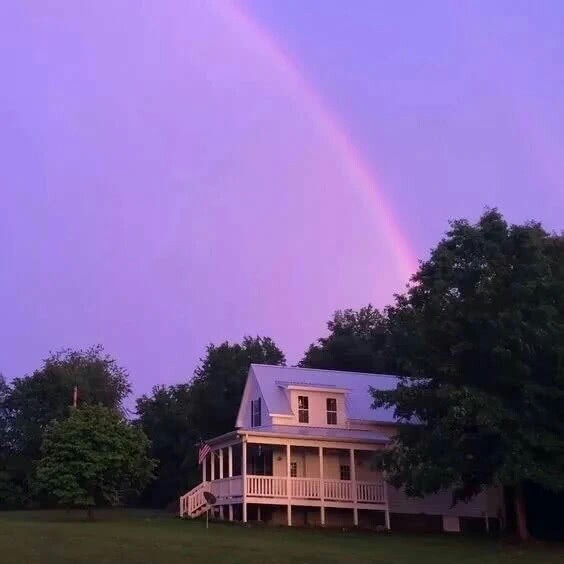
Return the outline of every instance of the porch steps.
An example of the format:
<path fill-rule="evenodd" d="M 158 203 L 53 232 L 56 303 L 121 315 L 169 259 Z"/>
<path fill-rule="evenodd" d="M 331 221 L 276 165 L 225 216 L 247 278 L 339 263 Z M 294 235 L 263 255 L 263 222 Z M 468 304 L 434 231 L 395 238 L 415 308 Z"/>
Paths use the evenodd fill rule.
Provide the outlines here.
<path fill-rule="evenodd" d="M 179 498 L 179 516 L 185 518 L 196 518 L 203 514 L 207 509 L 207 503 L 204 497 L 203 493 L 209 489 L 210 484 L 206 481 L 201 483 Z"/>

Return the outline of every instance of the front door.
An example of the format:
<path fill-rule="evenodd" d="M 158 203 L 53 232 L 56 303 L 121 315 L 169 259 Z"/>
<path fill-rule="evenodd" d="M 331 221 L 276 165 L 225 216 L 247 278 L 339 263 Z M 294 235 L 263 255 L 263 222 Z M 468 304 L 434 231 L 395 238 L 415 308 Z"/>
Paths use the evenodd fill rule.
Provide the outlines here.
<path fill-rule="evenodd" d="M 249 474 L 271 476 L 273 475 L 272 461 L 273 457 L 272 448 L 259 446 L 250 453 L 249 460 Z"/>
<path fill-rule="evenodd" d="M 303 456 L 297 456 L 291 457 L 291 462 L 290 469 L 291 477 L 305 477 L 305 467 L 304 460 Z"/>

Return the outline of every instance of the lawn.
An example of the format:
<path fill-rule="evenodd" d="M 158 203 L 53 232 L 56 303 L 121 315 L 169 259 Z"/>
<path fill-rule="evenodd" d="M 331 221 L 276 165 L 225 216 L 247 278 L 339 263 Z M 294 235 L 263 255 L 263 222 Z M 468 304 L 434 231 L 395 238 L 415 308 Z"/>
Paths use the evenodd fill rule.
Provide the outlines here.
<path fill-rule="evenodd" d="M 0 512 L 0 563 L 39 563 L 44 564 L 73 562 L 90 563 L 188 563 L 193 562 L 259 564 L 341 563 L 434 564 L 448 563 L 511 564 L 539 563 L 548 564 L 564 562 L 564 546 L 537 544 L 521 547 L 494 540 L 456 536 L 395 534 L 250 527 L 213 523 L 207 531 L 204 523 L 179 520 L 163 514 L 139 511 L 116 511 L 100 515 L 96 522 L 84 522 L 80 514 L 61 512 Z"/>

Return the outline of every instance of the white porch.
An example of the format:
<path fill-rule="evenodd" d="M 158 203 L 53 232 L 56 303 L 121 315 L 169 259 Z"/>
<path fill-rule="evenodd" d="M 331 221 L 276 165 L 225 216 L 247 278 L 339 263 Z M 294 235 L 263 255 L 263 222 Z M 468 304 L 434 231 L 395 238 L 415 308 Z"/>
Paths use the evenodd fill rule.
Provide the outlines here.
<path fill-rule="evenodd" d="M 312 478 L 306 478 L 252 475 L 223 478 L 205 483 L 210 491 L 216 496 L 218 505 L 240 502 L 245 496 L 247 503 L 277 504 L 286 505 L 289 500 L 295 504 L 306 506 L 320 506 L 322 501 L 326 507 L 350 507 L 354 502 L 366 508 L 382 509 L 386 502 L 386 489 L 385 482 L 381 480 L 374 482 Z M 246 487 L 243 489 L 243 479 Z"/>
<path fill-rule="evenodd" d="M 292 526 L 292 508 L 319 508 L 319 524 L 326 525 L 326 509 L 343 509 L 350 510 L 351 525 L 359 525 L 359 510 L 383 511 L 385 527 L 390 528 L 387 484 L 370 466 L 371 455 L 381 445 L 338 442 L 288 439 L 249 434 L 238 436 L 230 444 L 214 445 L 211 453 L 202 467 L 202 483 L 180 498 L 180 515 L 196 517 L 206 509 L 203 491 L 209 491 L 214 494 L 220 518 L 234 520 L 235 513 L 243 522 L 248 522 L 248 507 L 254 507 L 260 521 L 261 507 L 268 506 L 286 507 L 286 523 Z"/>

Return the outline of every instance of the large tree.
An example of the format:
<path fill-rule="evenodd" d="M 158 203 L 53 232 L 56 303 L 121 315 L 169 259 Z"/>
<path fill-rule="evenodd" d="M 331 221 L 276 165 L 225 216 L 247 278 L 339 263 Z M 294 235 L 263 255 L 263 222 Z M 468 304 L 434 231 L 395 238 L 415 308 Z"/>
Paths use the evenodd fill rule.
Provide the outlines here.
<path fill-rule="evenodd" d="M 40 455 L 40 448 L 44 431 L 51 420 L 63 420 L 70 414 L 74 389 L 78 388 L 78 406 L 103 405 L 123 412 L 123 401 L 131 391 L 127 373 L 117 362 L 106 354 L 101 346 L 95 346 L 83 351 L 65 350 L 50 354 L 39 368 L 30 375 L 14 379 L 10 386 L 0 378 L 0 466 L 1 478 L 6 490 L 11 489 L 13 493 L 11 500 L 29 498 L 34 467 Z"/>
<path fill-rule="evenodd" d="M 522 539 L 527 537 L 523 484 L 533 483 L 553 491 L 564 491 L 564 236 L 546 233 L 540 224 L 508 225 L 496 210 L 485 212 L 476 225 L 465 221 L 453 221 L 450 230 L 419 269 L 408 292 L 388 312 L 394 348 L 406 377 L 396 391 L 374 392 L 375 406 L 393 406 L 403 424 L 394 447 L 384 454 L 380 462 L 395 484 L 405 486 L 408 493 L 418 495 L 453 486 L 457 498 L 468 498 L 491 484 L 514 487 L 518 529 Z"/>
<path fill-rule="evenodd" d="M 83 351 L 65 350 L 52 354 L 43 361 L 43 365 L 29 376 L 14 379 L 11 388 L 4 401 L 4 409 L 9 422 L 10 438 L 15 451 L 32 459 L 36 458 L 39 453 L 43 432 L 46 427 L 53 419 L 62 420 L 68 416 L 73 400 L 74 386 L 78 387 L 78 405 L 100 405 L 119 410 L 123 409 L 123 401 L 131 391 L 127 371 L 118 365 L 116 361 L 105 353 L 101 346 L 95 346 Z"/>
<path fill-rule="evenodd" d="M 329 335 L 320 339 L 309 347 L 299 365 L 303 367 L 313 368 L 376 373 L 396 372 L 397 366 L 395 361 L 396 357 L 390 349 L 389 334 L 389 321 L 385 309 L 383 313 L 369 304 L 358 311 L 350 310 L 337 311 L 327 325 L 329 331 Z"/>
<path fill-rule="evenodd" d="M 21 463 L 20 457 L 14 453 L 10 437 L 8 414 L 6 408 L 6 402 L 10 394 L 11 390 L 4 377 L 0 373 L 0 508 L 6 508 L 17 507 L 23 505 L 25 498 L 23 485 L 26 474 L 20 467 Z"/>
<path fill-rule="evenodd" d="M 86 406 L 72 411 L 69 417 L 61 421 L 53 421 L 45 431 L 35 482 L 35 489 L 46 498 L 64 506 L 86 508 L 90 514 L 93 507 L 118 505 L 125 499 L 140 492 L 151 479 L 155 461 L 148 457 L 149 441 L 140 428 L 127 422 L 117 411 L 100 406 Z"/>
<path fill-rule="evenodd" d="M 160 460 L 156 473 L 157 477 L 146 493 L 146 500 L 155 505 L 162 505 L 173 500 L 199 480 L 199 472 L 197 466 L 197 444 L 201 441 L 233 430 L 244 385 L 250 363 L 285 365 L 285 356 L 272 339 L 265 337 L 245 337 L 241 343 L 223 343 L 219 345 L 209 345 L 192 378 L 188 383 L 169 387 L 155 387 L 151 396 L 143 396 L 136 402 L 140 425 L 152 441 L 152 456 Z"/>
<path fill-rule="evenodd" d="M 245 337 L 242 342 L 233 344 L 226 342 L 219 345 L 208 345 L 206 354 L 195 371 L 190 390 L 193 402 L 192 418 L 204 438 L 212 437 L 233 430 L 234 424 L 250 363 L 285 365 L 285 356 L 272 339 L 265 337 Z"/>
<path fill-rule="evenodd" d="M 0 456 L 9 448 L 8 421 L 8 414 L 6 406 L 6 402 L 11 392 L 11 390 L 3 375 L 0 372 Z"/>
<path fill-rule="evenodd" d="M 189 383 L 170 386 L 158 386 L 153 388 L 151 395 L 144 395 L 137 400 L 138 421 L 144 431 L 151 440 L 151 455 L 158 460 L 155 479 L 143 494 L 143 502 L 156 507 L 162 507 L 177 498 L 179 494 L 185 492 L 197 478 L 197 470 L 195 449 L 201 433 L 192 415 L 192 405 Z"/>

